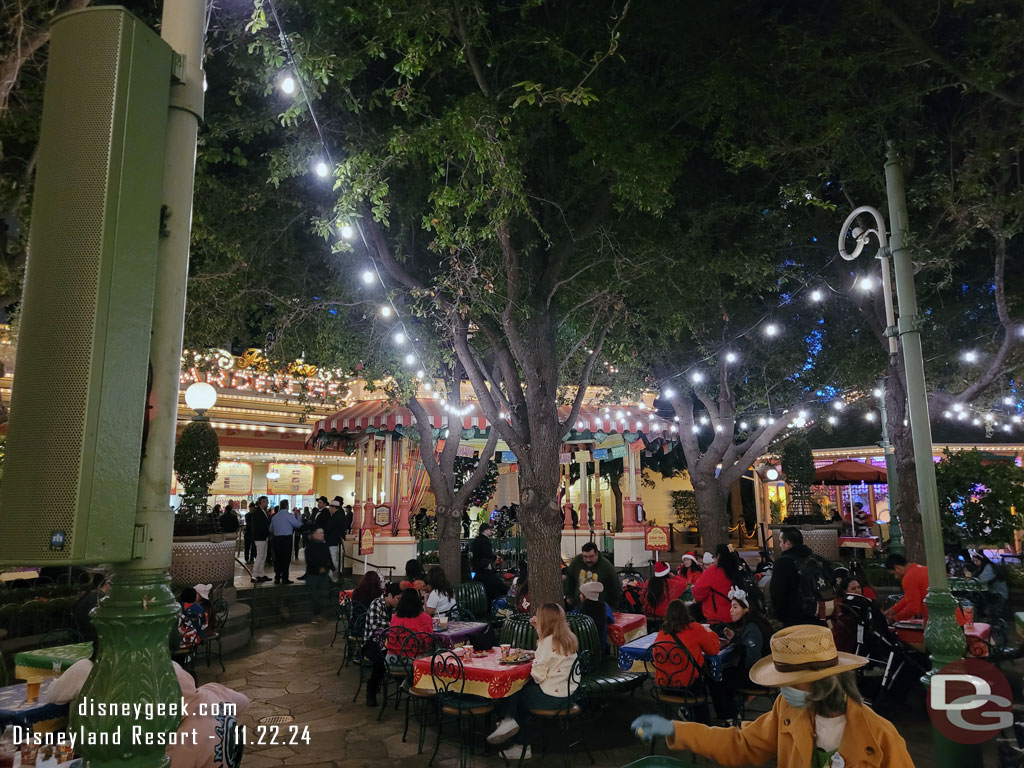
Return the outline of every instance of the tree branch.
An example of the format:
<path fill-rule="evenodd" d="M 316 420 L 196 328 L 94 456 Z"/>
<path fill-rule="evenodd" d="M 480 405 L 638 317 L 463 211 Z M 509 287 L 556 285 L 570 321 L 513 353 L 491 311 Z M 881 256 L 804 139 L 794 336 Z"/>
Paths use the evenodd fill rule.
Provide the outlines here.
<path fill-rule="evenodd" d="M 460 5 L 460 0 L 454 0 L 453 4 L 457 23 L 457 34 L 462 45 L 477 84 L 484 96 L 490 98 L 491 94 L 482 70 L 469 42 Z"/>
<path fill-rule="evenodd" d="M 455 495 L 455 507 L 460 509 L 464 507 L 470 494 L 480 485 L 486 473 L 498 441 L 498 429 L 493 426 L 489 431 L 487 440 L 484 447 L 480 452 L 478 465 L 459 491 Z"/>
<path fill-rule="evenodd" d="M 560 425 L 563 435 L 575 424 L 578 418 L 586 392 L 591 374 L 597 358 L 600 354 L 604 341 L 614 322 L 613 315 L 609 314 L 609 318 L 600 332 L 592 353 L 589 355 L 580 378 L 579 387 L 567 418 Z"/>

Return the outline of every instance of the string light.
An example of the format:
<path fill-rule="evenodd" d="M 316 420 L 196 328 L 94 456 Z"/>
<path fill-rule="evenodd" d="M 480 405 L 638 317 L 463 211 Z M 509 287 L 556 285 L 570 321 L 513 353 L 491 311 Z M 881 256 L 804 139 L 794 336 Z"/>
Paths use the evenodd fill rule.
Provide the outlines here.
<path fill-rule="evenodd" d="M 834 416 L 829 416 L 827 420 L 830 425 L 836 425 L 838 421 L 838 419 Z"/>
<path fill-rule="evenodd" d="M 368 270 L 364 270 L 361 274 L 361 278 L 364 284 L 371 285 L 375 280 L 375 276 L 372 272 Z"/>
<path fill-rule="evenodd" d="M 354 228 L 349 224 L 343 224 L 340 229 L 340 233 L 343 238 L 347 240 L 352 239 L 355 233 Z"/>
<path fill-rule="evenodd" d="M 662 396 L 665 398 L 671 398 L 675 396 L 675 392 L 673 389 L 669 388 L 665 389 Z"/>
<path fill-rule="evenodd" d="M 870 411 L 865 414 L 865 418 L 869 421 L 871 422 L 875 421 L 876 417 L 874 411 Z"/>
<path fill-rule="evenodd" d="M 389 305 L 385 305 L 381 307 L 380 312 L 381 316 L 387 318 L 393 313 Z"/>
<path fill-rule="evenodd" d="M 859 289 L 866 292 L 871 291 L 874 287 L 874 279 L 871 277 L 863 277 L 859 282 Z"/>
<path fill-rule="evenodd" d="M 1003 398 L 1003 404 L 1005 405 L 1012 406 L 1015 404 L 1014 399 L 1008 396 Z"/>
<path fill-rule="evenodd" d="M 393 341 L 398 345 L 402 345 L 406 342 L 407 338 L 404 332 L 398 330 L 393 336 Z"/>
<path fill-rule="evenodd" d="M 292 95 L 296 89 L 296 84 L 294 78 L 290 76 L 286 76 L 281 81 L 280 85 L 281 89 L 285 94 Z"/>
<path fill-rule="evenodd" d="M 774 337 L 778 334 L 779 330 L 778 326 L 774 323 L 770 323 L 764 327 L 764 333 L 769 337 Z"/>
<path fill-rule="evenodd" d="M 733 352 L 729 352 L 725 355 L 727 363 L 735 363 L 738 359 L 738 355 Z"/>
<path fill-rule="evenodd" d="M 810 297 L 813 302 L 817 303 L 823 301 L 823 293 L 819 290 L 816 289 L 811 292 Z"/>
<path fill-rule="evenodd" d="M 416 356 L 412 353 L 408 353 L 405 358 L 406 365 L 414 365 L 416 362 Z"/>
<path fill-rule="evenodd" d="M 696 371 L 691 374 L 691 381 L 694 383 L 700 383 L 704 380 L 704 376 L 700 371 Z"/>
<path fill-rule="evenodd" d="M 422 380 L 425 376 L 425 372 L 421 369 L 416 372 L 416 378 L 420 380 Z"/>
<path fill-rule="evenodd" d="M 881 398 L 883 394 L 881 389 L 877 388 L 872 391 L 873 396 L 877 398 Z"/>
<path fill-rule="evenodd" d="M 838 411 L 843 410 L 845 406 L 845 402 L 841 400 L 834 400 L 833 403 L 833 408 Z"/>
<path fill-rule="evenodd" d="M 747 422 L 743 421 L 745 422 L 740 422 L 739 427 L 741 431 L 747 431 L 748 427 L 748 426 Z"/>
<path fill-rule="evenodd" d="M 973 364 L 977 362 L 978 358 L 978 353 L 973 350 L 968 350 L 962 353 L 961 358 L 965 363 Z"/>
<path fill-rule="evenodd" d="M 328 164 L 323 161 L 318 161 L 314 168 L 316 175 L 322 178 L 327 178 L 329 171 Z"/>

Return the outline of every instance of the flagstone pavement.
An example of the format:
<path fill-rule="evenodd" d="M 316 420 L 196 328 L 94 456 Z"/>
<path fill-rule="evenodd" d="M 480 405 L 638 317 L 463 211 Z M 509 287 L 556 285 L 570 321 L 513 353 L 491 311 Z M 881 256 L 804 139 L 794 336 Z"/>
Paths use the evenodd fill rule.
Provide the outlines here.
<path fill-rule="evenodd" d="M 423 755 L 417 755 L 416 726 L 411 724 L 408 741 L 401 741 L 405 710 L 389 709 L 378 723 L 379 709 L 366 707 L 363 694 L 358 702 L 351 701 L 358 681 L 358 669 L 349 665 L 336 674 L 342 651 L 342 638 L 330 647 L 335 623 L 329 621 L 319 624 L 293 624 L 260 630 L 248 648 L 225 660 L 226 672 L 221 672 L 215 660 L 209 669 L 201 661 L 197 667 L 199 683 L 216 681 L 247 694 L 253 703 L 238 722 L 252 728 L 260 718 L 273 715 L 292 715 L 296 726 L 308 726 L 311 743 L 292 746 L 251 745 L 246 748 L 243 768 L 278 768 L 282 766 L 322 766 L 332 768 L 389 768 L 401 766 L 426 766 L 435 742 L 436 729 L 429 727 Z M 630 734 L 627 727 L 635 716 L 655 710 L 649 695 L 644 689 L 631 697 L 611 699 L 579 720 L 599 768 L 625 766 L 648 753 Z M 894 720 L 908 742 L 916 765 L 932 765 L 930 728 L 926 713 L 915 704 L 884 714 Z M 550 734 L 548 754 L 535 750 L 530 766 L 562 766 L 557 730 L 545 731 Z M 469 765 L 497 768 L 506 764 L 493 752 L 482 754 L 482 737 L 475 755 L 470 756 Z M 454 743 L 442 743 L 435 765 L 444 768 L 458 765 L 458 749 Z M 577 746 L 570 755 L 573 767 L 590 765 L 584 752 Z"/>

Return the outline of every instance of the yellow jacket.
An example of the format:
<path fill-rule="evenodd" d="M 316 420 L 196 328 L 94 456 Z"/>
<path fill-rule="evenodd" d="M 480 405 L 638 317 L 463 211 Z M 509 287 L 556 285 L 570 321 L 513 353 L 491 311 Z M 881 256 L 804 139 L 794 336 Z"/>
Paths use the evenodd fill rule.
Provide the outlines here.
<path fill-rule="evenodd" d="M 669 749 L 688 750 L 710 758 L 723 766 L 763 765 L 775 757 L 778 768 L 810 768 L 814 749 L 812 713 L 808 710 L 793 708 L 779 695 L 771 711 L 752 722 L 743 723 L 740 728 L 714 728 L 696 723 L 675 721 L 675 734 L 666 739 Z M 847 706 L 847 721 L 838 753 L 845 759 L 845 768 L 914 768 L 904 740 L 892 724 L 867 707 L 850 700 Z"/>

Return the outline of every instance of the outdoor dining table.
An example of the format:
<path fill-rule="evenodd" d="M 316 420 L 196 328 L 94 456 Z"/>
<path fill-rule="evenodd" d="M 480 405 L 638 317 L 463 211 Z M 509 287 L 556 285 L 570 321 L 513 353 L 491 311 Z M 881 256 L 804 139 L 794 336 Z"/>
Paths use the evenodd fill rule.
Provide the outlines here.
<path fill-rule="evenodd" d="M 450 621 L 446 630 L 436 630 L 432 633 L 439 641 L 442 646 L 446 648 L 451 648 L 473 636 L 479 634 L 487 629 L 488 624 L 484 622 L 460 621 Z"/>
<path fill-rule="evenodd" d="M 618 667 L 624 671 L 637 671 L 642 672 L 646 670 L 645 661 L 652 661 L 652 647 L 658 636 L 659 632 L 652 632 L 629 643 L 619 648 Z M 735 654 L 736 646 L 727 643 L 717 655 L 705 654 L 704 658 L 710 670 L 712 678 L 717 682 L 721 681 L 724 664 Z"/>
<path fill-rule="evenodd" d="M 41 682 L 39 698 L 32 702 L 26 702 L 26 684 L 22 683 L 0 688 L 0 727 L 19 726 L 43 732 L 53 731 L 62 726 L 61 720 L 67 716 L 69 708 L 67 704 L 42 703 L 41 699 L 51 680 Z"/>
<path fill-rule="evenodd" d="M 56 677 L 76 662 L 91 657 L 93 650 L 93 642 L 88 642 L 20 652 L 14 654 L 15 676 L 20 679 L 42 679 Z M 55 675 L 54 664 L 59 664 L 59 671 Z"/>
<path fill-rule="evenodd" d="M 503 664 L 500 660 L 500 648 L 495 648 L 480 657 L 468 653 L 461 658 L 466 678 L 463 693 L 490 699 L 501 699 L 521 690 L 531 678 L 532 661 L 516 664 Z M 436 690 L 431 673 L 431 657 L 423 657 L 413 660 L 413 684 L 417 689 Z"/>
<path fill-rule="evenodd" d="M 967 655 L 974 657 L 986 657 L 989 653 L 989 639 L 991 631 L 991 625 L 983 622 L 974 622 L 962 625 L 967 645 Z M 912 619 L 896 622 L 892 625 L 896 635 L 901 641 L 921 650 L 925 649 L 924 634 L 924 619 Z"/>
<path fill-rule="evenodd" d="M 634 614 L 613 612 L 614 623 L 607 626 L 608 642 L 612 645 L 619 647 L 623 646 L 637 638 L 643 637 L 647 632 L 647 617 L 643 614 Z"/>

